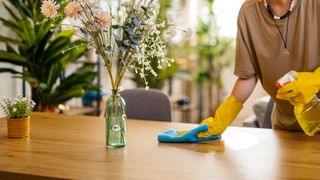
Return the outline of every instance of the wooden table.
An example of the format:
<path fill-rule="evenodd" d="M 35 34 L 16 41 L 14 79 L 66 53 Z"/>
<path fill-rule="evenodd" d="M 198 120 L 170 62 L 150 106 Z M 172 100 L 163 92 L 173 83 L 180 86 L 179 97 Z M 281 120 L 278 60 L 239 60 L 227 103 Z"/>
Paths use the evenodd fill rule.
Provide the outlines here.
<path fill-rule="evenodd" d="M 241 128 L 231 127 L 223 134 L 222 139 L 199 144 L 158 144 L 156 135 L 167 128 L 185 129 L 194 128 L 196 124 L 185 124 L 127 120 L 127 147 L 115 149 L 105 149 L 104 124 L 103 118 L 34 113 L 31 120 L 31 137 L 22 139 L 10 139 L 6 137 L 6 123 L 5 119 L 0 119 L 0 179 L 4 178 L 37 179 L 56 178 L 79 179 L 157 179 L 161 180 L 174 179 L 219 179 L 264 179 L 268 180 L 279 179 L 319 179 L 320 171 L 320 137 L 308 137 L 301 133 L 294 133 L 261 129 Z"/>

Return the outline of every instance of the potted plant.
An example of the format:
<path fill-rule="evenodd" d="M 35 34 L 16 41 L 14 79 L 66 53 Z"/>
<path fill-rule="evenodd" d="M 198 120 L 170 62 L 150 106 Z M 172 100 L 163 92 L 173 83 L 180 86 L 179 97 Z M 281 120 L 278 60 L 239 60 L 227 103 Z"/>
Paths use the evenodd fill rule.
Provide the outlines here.
<path fill-rule="evenodd" d="M 18 138 L 25 137 L 29 136 L 30 132 L 30 113 L 33 109 L 35 105 L 34 101 L 28 98 L 20 96 L 17 96 L 19 97 L 3 99 L 0 103 L 0 105 L 7 117 L 7 123 L 8 137 Z"/>
<path fill-rule="evenodd" d="M 4 27 L 10 29 L 16 36 L 0 35 L 0 42 L 5 46 L 6 50 L 0 50 L 0 73 L 10 73 L 14 75 L 14 78 L 20 78 L 26 81 L 30 85 L 31 91 L 31 99 L 36 102 L 35 111 L 51 111 L 60 104 L 62 104 L 75 97 L 82 97 L 86 91 L 96 90 L 97 86 L 93 82 L 96 75 L 95 64 L 89 63 L 78 63 L 77 60 L 87 52 L 87 42 L 73 38 L 75 34 L 75 30 L 57 30 L 53 27 L 60 26 L 64 19 L 64 15 L 52 20 L 44 20 L 40 8 L 42 0 L 9 0 L 2 2 L 4 8 L 11 17 L 7 18 L 0 17 L 0 21 Z M 70 65 L 76 63 L 78 68 L 74 71 L 70 72 L 66 71 Z M 67 4 L 65 0 L 57 0 L 55 5 L 63 7 Z M 4 67 L 4 63 L 16 65 L 16 68 L 8 68 Z"/>

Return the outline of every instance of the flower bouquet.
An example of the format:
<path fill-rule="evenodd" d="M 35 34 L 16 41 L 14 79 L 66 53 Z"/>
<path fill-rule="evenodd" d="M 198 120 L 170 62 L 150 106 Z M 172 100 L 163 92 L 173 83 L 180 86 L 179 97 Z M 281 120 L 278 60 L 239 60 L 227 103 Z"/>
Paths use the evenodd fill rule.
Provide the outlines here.
<path fill-rule="evenodd" d="M 8 137 L 25 137 L 29 136 L 30 132 L 30 111 L 31 113 L 35 105 L 35 103 L 30 99 L 25 97 L 19 96 L 14 98 L 8 99 L 4 99 L 0 102 L 0 106 L 7 117 L 7 121 Z"/>
<path fill-rule="evenodd" d="M 106 146 L 113 147 L 124 146 L 126 129 L 125 124 L 125 103 L 119 94 L 119 87 L 124 76 L 129 68 L 133 68 L 135 72 L 139 74 L 141 78 L 145 80 L 146 88 L 148 88 L 148 82 L 146 82 L 145 72 L 150 71 L 155 77 L 157 74 L 150 64 L 152 60 L 156 60 L 159 68 L 170 66 L 173 60 L 165 56 L 165 46 L 159 35 L 159 30 L 165 26 L 164 22 L 157 23 L 157 15 L 159 6 L 156 0 L 135 0 L 125 1 L 117 8 L 113 7 L 110 1 L 92 0 L 76 0 L 70 1 L 66 4 L 58 4 L 53 0 L 44 0 L 41 6 L 41 13 L 48 19 L 67 17 L 67 21 L 59 27 L 51 27 L 55 30 L 61 28 L 70 28 L 75 29 L 80 37 L 88 42 L 89 48 L 93 47 L 98 55 L 101 56 L 111 82 L 112 90 L 112 96 L 107 100 L 105 119 L 106 117 Z"/>

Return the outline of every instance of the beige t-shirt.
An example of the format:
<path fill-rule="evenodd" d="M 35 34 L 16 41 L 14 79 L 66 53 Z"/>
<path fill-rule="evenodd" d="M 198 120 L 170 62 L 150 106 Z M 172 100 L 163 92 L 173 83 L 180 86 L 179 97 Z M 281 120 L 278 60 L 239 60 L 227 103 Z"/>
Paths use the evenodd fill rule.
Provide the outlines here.
<path fill-rule="evenodd" d="M 287 101 L 280 100 L 276 98 L 277 89 L 274 84 L 278 79 L 291 70 L 295 70 L 299 72 L 304 71 L 313 71 L 320 66 L 320 0 L 295 0 L 296 4 L 289 18 L 288 37 L 287 44 L 290 55 L 284 54 L 284 44 L 278 31 L 270 15 L 264 6 L 263 2 L 258 0 L 247 0 L 241 7 L 238 18 L 238 26 L 236 52 L 235 68 L 234 73 L 240 78 L 248 78 L 253 76 L 257 76 L 261 82 L 263 87 L 267 92 L 276 102 L 272 117 L 273 128 L 280 129 L 302 131 L 293 113 L 293 106 Z M 276 21 L 281 32 L 285 36 L 288 17 L 284 19 Z"/>

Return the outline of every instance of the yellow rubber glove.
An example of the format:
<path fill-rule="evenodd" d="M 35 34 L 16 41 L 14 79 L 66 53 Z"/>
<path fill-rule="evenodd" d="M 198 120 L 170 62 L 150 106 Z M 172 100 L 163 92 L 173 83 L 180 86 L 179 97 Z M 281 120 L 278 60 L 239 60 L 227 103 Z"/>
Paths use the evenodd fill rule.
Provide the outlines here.
<path fill-rule="evenodd" d="M 236 97 L 231 95 L 220 105 L 216 111 L 215 115 L 214 117 L 210 117 L 200 123 L 200 125 L 207 124 L 208 124 L 209 128 L 210 129 L 206 132 L 199 133 L 198 136 L 200 138 L 204 138 L 209 137 L 213 135 L 219 135 L 224 132 L 225 129 L 229 126 L 239 113 L 243 107 L 243 103 L 236 99 Z"/>
<path fill-rule="evenodd" d="M 277 99 L 288 100 L 292 105 L 297 106 L 302 106 L 310 102 L 319 91 L 320 89 L 320 68 L 319 68 L 314 72 L 298 72 L 297 74 L 297 78 L 296 80 L 285 85 L 279 89 L 277 93 Z"/>
<path fill-rule="evenodd" d="M 294 112 L 297 119 L 301 127 L 305 133 L 306 134 L 309 136 L 313 136 L 319 132 L 320 132 L 320 104 L 316 104 L 312 106 L 314 107 L 312 108 L 310 108 L 307 112 L 303 111 L 305 110 L 305 107 L 301 106 L 295 106 L 294 108 Z"/>
<path fill-rule="evenodd" d="M 320 105 L 314 98 L 320 89 L 320 67 L 314 72 L 303 72 L 297 73 L 297 77 L 296 80 L 284 86 L 278 90 L 277 98 L 279 99 L 288 100 L 294 107 L 294 113 L 301 127 L 306 134 L 310 136 L 314 135 L 320 131 Z"/>
<path fill-rule="evenodd" d="M 201 133 L 197 134 L 198 138 L 205 138 L 209 137 L 213 135 L 219 135 L 224 132 L 225 129 L 229 126 L 239 113 L 243 107 L 243 103 L 238 100 L 237 100 L 235 96 L 231 95 L 222 103 L 216 111 L 215 116 L 216 117 L 210 117 L 204 120 L 199 125 L 208 124 L 209 128 L 210 129 L 206 132 Z M 178 136 L 181 136 L 190 130 L 183 130 L 178 133 Z"/>

